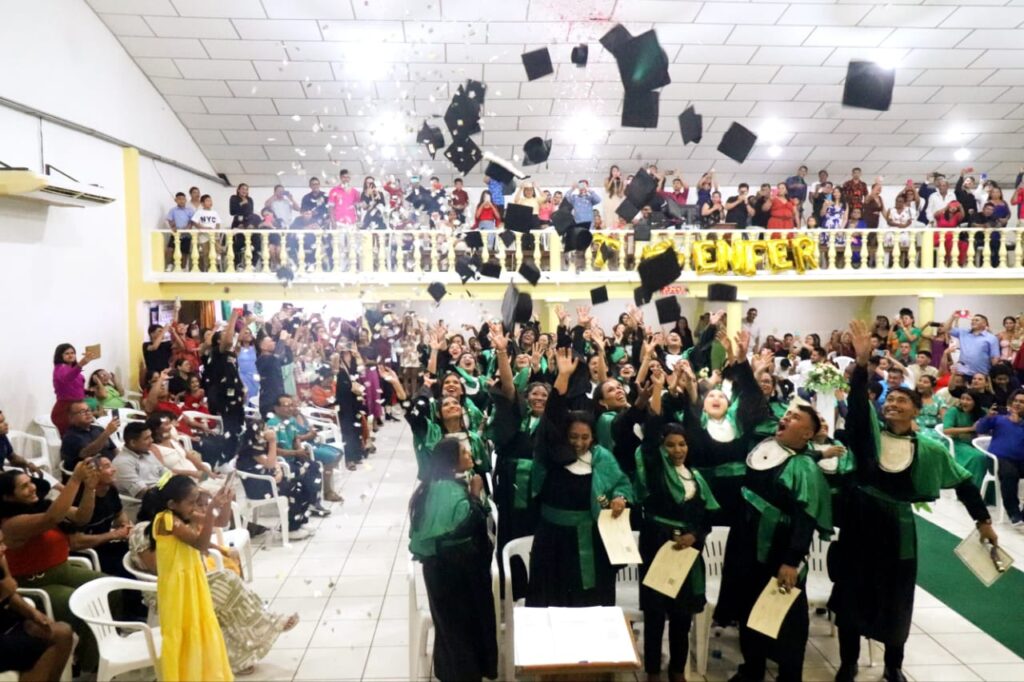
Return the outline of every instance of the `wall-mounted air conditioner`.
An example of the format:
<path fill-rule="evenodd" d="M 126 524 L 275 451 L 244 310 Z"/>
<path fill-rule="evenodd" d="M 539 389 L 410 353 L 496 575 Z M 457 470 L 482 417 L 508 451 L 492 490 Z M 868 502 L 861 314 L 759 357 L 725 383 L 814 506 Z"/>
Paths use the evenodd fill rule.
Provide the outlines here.
<path fill-rule="evenodd" d="M 9 196 L 39 201 L 50 205 L 69 207 L 82 207 L 97 206 L 112 203 L 115 199 L 99 186 L 82 184 L 65 175 L 58 176 L 50 173 L 53 169 L 62 172 L 49 165 L 46 166 L 47 174 L 42 174 L 23 168 L 11 168 L 0 162 L 0 197 Z"/>

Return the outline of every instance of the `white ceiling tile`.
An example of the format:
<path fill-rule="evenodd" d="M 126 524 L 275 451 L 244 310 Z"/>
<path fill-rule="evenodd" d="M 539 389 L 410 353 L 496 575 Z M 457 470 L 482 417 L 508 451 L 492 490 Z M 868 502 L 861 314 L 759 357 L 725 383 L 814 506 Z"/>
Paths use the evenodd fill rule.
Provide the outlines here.
<path fill-rule="evenodd" d="M 499 116 L 545 116 L 550 113 L 552 100 L 548 99 L 512 99 L 508 100 L 486 100 L 484 107 L 484 115 L 492 114 Z"/>
<path fill-rule="evenodd" d="M 181 16 L 190 17 L 204 17 L 233 19 L 238 18 L 261 18 L 266 16 L 261 5 L 258 0 L 172 0 L 173 4 Z"/>
<path fill-rule="evenodd" d="M 941 49 L 921 48 L 912 50 L 900 60 L 900 65 L 897 72 L 905 68 L 917 67 L 924 68 L 963 68 L 968 66 L 981 55 L 982 50 L 960 49 Z"/>
<path fill-rule="evenodd" d="M 240 98 L 259 97 L 302 97 L 304 93 L 303 85 L 296 82 L 272 82 L 266 81 L 262 82 L 246 81 L 229 81 L 228 85 L 233 95 Z"/>
<path fill-rule="evenodd" d="M 791 162 L 805 160 L 814 148 L 807 146 L 794 146 L 786 145 L 773 150 L 770 145 L 758 144 L 753 149 L 748 158 L 750 160 L 779 160 Z M 791 163 L 786 163 L 787 170 L 796 170 Z"/>
<path fill-rule="evenodd" d="M 276 80 L 292 81 L 319 80 L 330 80 L 334 75 L 330 64 L 326 62 L 274 61 L 253 61 L 252 64 L 258 73 L 260 79 L 269 81 Z"/>
<path fill-rule="evenodd" d="M 275 130 L 279 131 L 298 130 L 306 131 L 310 130 L 313 125 L 319 121 L 318 117 L 304 116 L 297 121 L 290 116 L 278 115 L 279 116 L 265 115 L 254 115 L 250 117 L 253 126 L 257 129 L 262 130 Z"/>
<path fill-rule="evenodd" d="M 88 0 L 88 3 L 96 13 L 130 14 L 156 16 L 160 15 L 167 16 L 177 16 L 177 12 L 169 0 Z"/>
<path fill-rule="evenodd" d="M 750 24 L 763 26 L 775 24 L 787 9 L 787 5 L 782 3 L 747 2 L 743 3 L 713 2 L 705 2 L 695 21 L 699 23 L 724 24 Z"/>
<path fill-rule="evenodd" d="M 959 48 L 996 48 L 1015 49 L 1020 47 L 1021 31 L 1010 29 L 975 29 L 955 46 Z"/>
<path fill-rule="evenodd" d="M 826 159 L 837 161 L 858 161 L 864 158 L 870 150 L 870 147 L 839 146 L 818 146 L 810 156 L 811 158 Z"/>
<path fill-rule="evenodd" d="M 251 59 L 282 60 L 286 58 L 285 50 L 278 41 L 242 40 L 228 40 L 204 39 L 202 44 L 210 58 L 219 59 Z"/>
<path fill-rule="evenodd" d="M 289 137 L 287 132 L 280 130 L 222 130 L 222 134 L 229 144 L 246 145 L 289 145 L 293 144 Z"/>
<path fill-rule="evenodd" d="M 729 94 L 729 100 L 774 101 L 787 101 L 793 99 L 794 95 L 800 90 L 800 86 L 796 85 L 772 84 L 758 84 L 738 83 Z"/>
<path fill-rule="evenodd" d="M 133 37 L 126 37 L 120 39 L 127 52 L 133 57 L 194 58 L 204 59 L 208 56 L 199 40 L 179 38 Z"/>
<path fill-rule="evenodd" d="M 215 172 L 227 174 L 241 174 L 243 170 L 240 162 L 236 160 L 218 160 L 210 162 L 214 167 Z"/>
<path fill-rule="evenodd" d="M 984 10 L 965 7 L 957 9 L 941 26 L 953 28 L 988 28 L 995 26 L 1010 28 L 1020 26 L 1024 21 L 1024 8 L 987 6 Z"/>
<path fill-rule="evenodd" d="M 855 25 L 869 12 L 868 8 L 857 6 L 843 6 L 819 4 L 809 4 L 807 5 L 791 5 L 779 19 L 777 23 L 781 25 L 843 26 Z"/>
<path fill-rule="evenodd" d="M 233 19 L 233 23 L 238 33 L 243 39 L 252 40 L 319 40 L 323 38 L 318 23 L 313 20 L 252 19 Z"/>
<path fill-rule="evenodd" d="M 186 126 L 199 129 L 239 129 L 237 130 L 250 129 L 253 127 L 251 122 L 247 116 L 237 115 L 222 115 L 187 113 L 183 113 L 178 116 Z"/>
<path fill-rule="evenodd" d="M 753 46 L 732 46 L 683 45 L 675 57 L 674 63 L 701 64 L 713 63 L 724 64 L 747 64 L 757 48 Z"/>
<path fill-rule="evenodd" d="M 262 146 L 230 145 L 215 145 L 207 144 L 202 147 L 203 151 L 207 157 L 212 160 L 216 159 L 259 160 L 267 159 L 268 157 Z"/>
<path fill-rule="evenodd" d="M 272 100 L 265 98 L 206 97 L 202 100 L 208 112 L 214 114 L 275 114 L 287 112 L 280 112 L 276 109 Z"/>
<path fill-rule="evenodd" d="M 516 64 L 522 65 L 521 56 L 525 50 L 523 44 L 508 45 L 478 44 L 447 44 L 443 50 L 449 63 L 493 63 Z"/>
<path fill-rule="evenodd" d="M 647 131 L 622 130 L 609 132 L 607 143 L 611 145 L 663 145 L 668 143 L 671 133 L 659 131 Z"/>
<path fill-rule="evenodd" d="M 924 148 L 907 147 L 893 144 L 895 145 L 886 145 L 881 148 L 872 149 L 866 156 L 866 160 L 873 161 L 918 161 L 926 154 L 928 150 Z"/>
<path fill-rule="evenodd" d="M 778 66 L 733 66 L 710 64 L 701 77 L 701 82 L 716 83 L 768 83 L 780 71 Z"/>
<path fill-rule="evenodd" d="M 266 13 L 269 18 L 280 19 L 302 19 L 339 20 L 353 19 L 351 3 L 334 0 L 302 0 L 298 2 L 294 0 L 261 0 L 262 6 L 266 9 Z"/>
<path fill-rule="evenodd" d="M 1007 88 L 1001 87 L 977 86 L 979 87 L 944 87 L 929 101 L 939 103 L 944 103 L 951 102 L 955 103 L 964 102 L 992 102 L 1000 95 L 1004 93 Z"/>
<path fill-rule="evenodd" d="M 412 63 L 407 65 L 409 76 L 408 80 L 427 81 L 454 82 L 464 81 L 468 79 L 482 80 L 486 82 L 493 79 L 483 77 L 484 67 L 480 64 L 436 64 Z M 492 80 L 516 80 L 511 78 L 496 78 Z M 486 65 L 492 67 L 498 68 L 505 65 Z M 522 74 L 524 79 L 526 74 Z"/>
<path fill-rule="evenodd" d="M 888 111 L 879 113 L 880 118 L 916 120 L 941 120 L 953 105 L 946 103 L 937 103 L 933 96 L 930 102 L 922 104 L 894 103 Z"/>
<path fill-rule="evenodd" d="M 361 98 L 368 95 L 373 96 L 375 91 L 374 82 L 332 81 L 312 81 L 308 84 L 304 83 L 299 84 L 299 94 L 284 94 L 280 96 L 296 98 L 301 97 L 304 91 L 305 96 L 311 99 L 334 99 Z M 385 88 L 393 85 L 393 81 L 382 81 L 376 84 L 377 88 Z"/>
<path fill-rule="evenodd" d="M 701 8 L 702 3 L 673 0 L 630 0 L 626 3 L 620 2 L 616 4 L 614 19 L 621 22 L 631 21 L 636 22 L 642 22 L 647 21 L 659 23 L 676 22 L 692 22 Z"/>
<path fill-rule="evenodd" d="M 254 79 L 258 78 L 252 62 L 243 60 L 184 59 L 175 59 L 176 64 L 183 75 L 186 79 Z"/>
<path fill-rule="evenodd" d="M 900 133 L 934 134 L 950 138 L 949 131 L 951 130 L 953 122 L 945 121 L 940 118 L 931 120 L 919 119 L 901 120 L 897 130 Z"/>
<path fill-rule="evenodd" d="M 715 101 L 725 99 L 734 86 L 727 83 L 718 84 L 702 83 L 672 83 L 661 90 L 661 103 L 672 100 L 685 101 L 704 101 L 708 100 Z"/>
<path fill-rule="evenodd" d="M 913 145 L 927 152 L 928 148 L 938 147 L 947 148 L 959 148 L 971 144 L 971 140 L 975 137 L 973 134 L 954 138 L 944 133 L 926 133 L 917 136 L 914 140 Z M 948 153 L 948 150 L 943 152 Z"/>
<path fill-rule="evenodd" d="M 1013 116 L 1015 120 L 1011 121 L 992 120 L 1012 116 L 1018 105 L 1012 102 L 979 104 L 963 103 L 954 105 L 944 116 L 949 120 L 967 120 L 967 130 L 990 130 L 987 126 L 995 124 L 1010 123 L 1021 125 L 1022 121 Z"/>
<path fill-rule="evenodd" d="M 481 120 L 481 128 L 486 131 L 506 131 L 519 130 L 520 122 L 520 117 L 514 116 L 488 116 Z M 528 138 L 524 137 L 524 141 Z"/>
<path fill-rule="evenodd" d="M 889 37 L 884 40 L 880 46 L 890 48 L 948 48 L 960 42 L 971 32 L 966 29 L 943 29 L 909 28 L 900 27 L 895 29 Z"/>
<path fill-rule="evenodd" d="M 555 115 L 570 116 L 584 107 L 591 113 L 601 115 L 621 115 L 622 104 L 620 99 L 590 99 L 585 102 L 581 102 L 578 100 L 556 100 L 552 103 L 551 114 Z"/>
<path fill-rule="evenodd" d="M 877 47 L 892 32 L 892 28 L 840 27 L 820 27 L 815 29 L 803 44 L 807 46 L 867 47 Z"/>
<path fill-rule="evenodd" d="M 154 16 L 146 16 L 146 21 L 157 36 L 175 38 L 214 38 L 231 39 L 239 37 L 230 21 L 225 19 L 208 19 Z"/>
<path fill-rule="evenodd" d="M 893 95 L 893 101 L 899 103 L 926 103 L 937 91 L 939 86 L 918 86 L 903 86 L 894 88 Z"/>
<path fill-rule="evenodd" d="M 533 21 L 546 21 L 559 20 L 567 22 L 584 22 L 592 18 L 610 18 L 613 8 L 616 4 L 615 0 L 567 0 L 559 3 L 545 2 L 533 2 L 530 6 L 527 18 Z"/>
<path fill-rule="evenodd" d="M 174 64 L 173 60 L 165 58 L 136 58 L 136 63 L 148 77 L 161 77 L 180 78 L 182 75 Z"/>
<path fill-rule="evenodd" d="M 836 133 L 797 133 L 790 139 L 789 144 L 796 146 L 814 147 L 821 146 L 834 146 L 851 144 L 856 135 L 852 133 Z"/>
<path fill-rule="evenodd" d="M 432 21 L 405 21 L 399 23 L 403 28 L 404 40 L 413 43 L 433 44 L 438 43 L 480 44 L 487 42 L 487 26 L 478 22 Z M 360 35 L 361 29 L 355 28 L 354 35 Z M 375 22 L 357 22 L 361 24 Z"/>
<path fill-rule="evenodd" d="M 808 118 L 814 115 L 821 105 L 820 103 L 814 102 L 777 101 L 773 102 L 762 101 L 757 103 L 755 107 L 748 115 L 752 117 Z"/>
<path fill-rule="evenodd" d="M 368 86 L 371 91 L 376 87 L 376 97 L 383 100 L 403 98 L 411 98 L 417 100 L 423 100 L 433 97 L 435 102 L 441 107 L 445 107 L 450 99 L 448 83 L 401 81 L 384 81 L 375 83 L 348 83 L 345 90 L 352 93 L 354 97 L 362 95 L 362 88 Z M 494 87 L 494 84 L 489 84 L 486 99 L 499 99 L 497 92 L 501 91 L 500 87 Z"/>
<path fill-rule="evenodd" d="M 207 113 L 207 110 L 199 97 L 179 95 L 169 95 L 164 98 L 173 110 L 180 113 Z"/>
<path fill-rule="evenodd" d="M 696 112 L 704 117 L 704 122 L 707 126 L 709 117 L 715 117 L 719 116 L 730 117 L 743 117 L 748 115 L 753 108 L 755 103 L 752 101 L 726 101 L 709 101 L 695 102 L 693 106 Z"/>
<path fill-rule="evenodd" d="M 915 86 L 926 85 L 945 85 L 962 86 L 979 85 L 995 72 L 993 69 L 942 69 L 935 68 L 926 70 L 912 82 Z M 1007 85 L 1012 83 L 990 81 L 985 85 Z"/>
<path fill-rule="evenodd" d="M 784 47 L 802 45 L 814 28 L 810 26 L 793 26 L 787 27 L 783 30 L 766 30 L 764 26 L 736 26 L 728 35 L 727 43 L 731 45 L 748 45 Z"/>
<path fill-rule="evenodd" d="M 658 25 L 656 29 L 660 45 L 674 45 L 691 44 L 704 45 L 723 44 L 734 28 L 729 25 L 702 25 L 683 23 L 667 23 Z"/>
<path fill-rule="evenodd" d="M 398 63 L 374 62 L 373 67 L 376 79 L 367 79 L 366 63 L 358 61 L 350 61 L 348 62 L 332 62 L 331 66 L 334 79 L 353 81 L 364 79 L 369 80 L 409 80 L 409 71 L 407 65 Z"/>
<path fill-rule="evenodd" d="M 152 31 L 140 15 L 100 14 L 100 18 L 112 33 L 118 36 L 150 36 L 154 35 Z"/>
<path fill-rule="evenodd" d="M 931 7 L 911 6 L 893 6 L 886 3 L 886 6 L 873 8 L 858 24 L 862 26 L 899 27 L 897 33 L 904 31 L 904 27 L 923 28 L 933 28 L 938 26 L 956 10 L 952 7 L 943 7 L 939 6 Z"/>
<path fill-rule="evenodd" d="M 201 145 L 206 144 L 224 144 L 227 142 L 220 130 L 195 130 L 190 132 L 194 140 Z"/>
<path fill-rule="evenodd" d="M 441 20 L 448 21 L 485 21 L 499 18 L 495 16 L 494 7 L 478 0 L 443 0 Z M 499 13 L 501 21 L 525 21 L 527 17 L 527 10 L 529 6 L 529 0 L 502 0 Z"/>
<path fill-rule="evenodd" d="M 845 70 L 851 60 L 863 60 L 880 61 L 884 63 L 897 63 L 904 67 L 902 61 L 909 51 L 904 48 L 886 48 L 880 47 L 867 50 L 855 47 L 837 47 L 824 62 L 825 66 L 840 67 Z"/>
<path fill-rule="evenodd" d="M 321 145 L 313 145 L 315 146 L 299 147 L 269 146 L 265 148 L 266 156 L 261 158 L 267 158 L 271 160 L 292 161 L 296 161 L 302 163 L 310 161 L 326 161 L 332 158 L 331 154 Z"/>
<path fill-rule="evenodd" d="M 846 76 L 846 67 L 806 66 L 782 66 L 774 78 L 773 83 L 812 84 L 839 84 Z"/>
<path fill-rule="evenodd" d="M 1024 103 L 1024 87 L 1017 86 L 1008 88 L 1005 93 L 996 99 L 997 102 Z"/>
<path fill-rule="evenodd" d="M 569 99 L 585 99 L 591 94 L 592 82 L 571 82 L 544 80 L 538 80 L 519 84 L 519 96 L 526 98 L 551 98 L 556 100 Z M 492 94 L 489 86 L 488 95 Z"/>
<path fill-rule="evenodd" d="M 753 65 L 778 65 L 786 67 L 795 66 L 817 66 L 822 64 L 828 56 L 832 53 L 833 49 L 829 47 L 777 47 L 763 46 L 758 48 L 756 52 L 748 62 Z"/>
<path fill-rule="evenodd" d="M 500 22 L 488 24 L 488 43 L 504 44 L 517 43 L 526 43 L 530 49 L 537 49 L 548 46 L 552 43 L 565 41 L 570 38 L 569 30 L 570 25 L 563 22 Z"/>
<path fill-rule="evenodd" d="M 440 1 L 411 3 L 404 0 L 385 0 L 361 1 L 357 0 L 352 3 L 356 19 L 386 20 L 396 18 L 401 18 L 407 20 L 441 20 Z"/>
<path fill-rule="evenodd" d="M 176 79 L 155 77 L 150 79 L 162 94 L 169 95 L 224 96 L 231 96 L 232 92 L 222 80 Z"/>
<path fill-rule="evenodd" d="M 289 145 L 289 139 L 292 146 L 306 147 L 319 145 L 324 146 L 329 143 L 334 147 L 352 144 L 354 138 L 348 133 L 340 133 L 336 132 L 330 133 L 323 131 L 316 133 L 309 131 L 278 131 L 267 136 L 275 138 L 275 143 L 268 142 L 263 144 Z"/>
<path fill-rule="evenodd" d="M 902 121 L 892 120 L 859 120 L 847 119 L 839 121 L 835 129 L 836 132 L 863 133 L 891 133 L 901 126 Z"/>
<path fill-rule="evenodd" d="M 984 73 L 993 73 L 990 77 L 984 80 L 983 84 L 987 86 L 1002 85 L 1008 85 L 1019 86 L 1024 85 L 1024 69 L 1018 68 L 1007 68 L 994 71 L 981 71 Z"/>
<path fill-rule="evenodd" d="M 833 102 L 841 100 L 843 89 L 843 85 L 806 85 L 792 98 L 796 101 Z"/>

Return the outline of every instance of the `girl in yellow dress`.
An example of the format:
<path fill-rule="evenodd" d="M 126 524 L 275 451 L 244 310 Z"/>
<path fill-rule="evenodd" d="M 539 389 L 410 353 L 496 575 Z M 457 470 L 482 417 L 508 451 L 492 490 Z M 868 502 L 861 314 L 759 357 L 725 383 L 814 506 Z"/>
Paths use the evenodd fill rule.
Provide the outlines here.
<path fill-rule="evenodd" d="M 208 548 L 215 520 L 215 513 L 207 513 L 199 530 L 190 525 L 189 520 L 195 509 L 200 490 L 191 477 L 176 475 L 160 483 L 160 496 L 164 510 L 157 514 L 152 525 L 156 546 L 158 585 L 157 592 L 162 640 L 161 679 L 167 682 L 203 680 L 209 682 L 234 680 L 223 636 L 214 611 L 201 553 Z M 214 508 L 224 507 L 224 500 L 230 493 L 226 485 L 214 498 Z"/>

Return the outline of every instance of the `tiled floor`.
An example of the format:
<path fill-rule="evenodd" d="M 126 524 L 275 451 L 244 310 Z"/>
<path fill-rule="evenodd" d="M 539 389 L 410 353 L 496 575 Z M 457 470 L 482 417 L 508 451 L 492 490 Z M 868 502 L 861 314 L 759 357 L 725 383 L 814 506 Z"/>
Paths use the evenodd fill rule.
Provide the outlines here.
<path fill-rule="evenodd" d="M 256 554 L 256 589 L 282 613 L 298 612 L 303 620 L 294 630 L 282 636 L 251 680 L 409 680 L 406 504 L 415 485 L 415 465 L 409 433 L 405 425 L 388 424 L 377 438 L 378 451 L 365 466 L 345 479 L 341 492 L 347 500 L 329 518 L 315 521 L 317 535 L 283 550 L 276 537 L 259 537 L 260 548 Z M 908 645 L 905 672 L 913 680 L 1024 680 L 1024 661 L 920 588 L 915 603 L 914 624 Z M 812 615 L 812 631 L 805 662 L 805 681 L 832 680 L 838 663 L 838 644 L 824 618 Z M 740 657 L 735 629 L 713 633 L 707 680 L 726 680 L 734 673 Z M 956 500 L 942 499 L 935 506 L 933 519 L 954 533 L 965 534 L 972 524 Z M 999 527 L 1006 548 L 1024 565 L 1024 536 L 1003 525 Z M 878 680 L 881 675 L 881 651 L 875 651 L 875 667 L 869 669 L 867 651 L 863 651 L 860 680 Z"/>

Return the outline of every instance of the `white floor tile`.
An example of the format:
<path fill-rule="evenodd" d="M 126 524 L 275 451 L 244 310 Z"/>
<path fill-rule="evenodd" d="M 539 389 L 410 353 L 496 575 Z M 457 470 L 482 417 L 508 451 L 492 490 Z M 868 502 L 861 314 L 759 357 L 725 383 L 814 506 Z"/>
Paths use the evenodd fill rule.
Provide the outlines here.
<path fill-rule="evenodd" d="M 906 665 L 903 670 L 907 675 L 918 682 L 978 682 L 982 679 L 974 673 L 970 668 L 964 665 Z"/>
<path fill-rule="evenodd" d="M 1024 662 L 1001 664 L 973 664 L 969 666 L 977 675 L 987 682 L 1019 682 L 1024 679 Z"/>
<path fill-rule="evenodd" d="M 909 635 L 906 645 L 905 658 L 905 665 L 939 665 L 956 664 L 960 662 L 950 651 L 929 635 Z"/>
<path fill-rule="evenodd" d="M 366 647 L 370 646 L 373 641 L 376 623 L 356 620 L 323 620 L 315 630 L 309 644 L 309 648 Z"/>
<path fill-rule="evenodd" d="M 285 649 L 302 651 L 306 649 L 313 634 L 317 626 L 317 618 L 306 618 L 301 620 L 293 629 L 280 635 L 274 645 L 274 650 Z"/>
<path fill-rule="evenodd" d="M 958 613 L 948 608 L 919 608 L 914 610 L 913 621 L 925 634 L 945 634 L 976 633 L 980 632 L 979 628 Z"/>
<path fill-rule="evenodd" d="M 375 622 L 380 616 L 383 600 L 383 596 L 362 596 L 358 597 L 335 597 L 327 601 L 322 617 L 326 620 L 353 620 L 364 621 L 371 620 Z"/>
<path fill-rule="evenodd" d="M 359 680 L 362 676 L 369 651 L 369 647 L 337 647 L 326 649 L 308 649 L 294 677 L 295 681 L 318 680 Z"/>
<path fill-rule="evenodd" d="M 303 621 L 314 621 L 319 618 L 326 604 L 326 597 L 313 597 L 277 598 L 271 603 L 271 607 L 275 612 L 288 614 L 297 612 Z"/>
<path fill-rule="evenodd" d="M 378 647 L 384 646 L 389 647 L 400 646 L 407 647 L 409 640 L 409 624 L 407 619 L 386 619 L 382 618 L 378 622 L 376 631 L 373 640 L 373 646 Z"/>
<path fill-rule="evenodd" d="M 388 575 L 376 575 L 374 576 L 344 576 L 337 578 L 332 596 L 344 597 L 378 596 L 388 594 Z"/>
<path fill-rule="evenodd" d="M 343 576 L 363 576 L 370 575 L 374 576 L 390 573 L 395 562 L 395 556 L 392 554 L 384 556 L 367 556 L 351 555 L 347 560 L 341 574 Z"/>
<path fill-rule="evenodd" d="M 409 678 L 409 659 L 406 647 L 378 647 L 371 647 L 367 660 L 363 680 L 405 680 Z"/>
<path fill-rule="evenodd" d="M 282 680 L 291 680 L 304 655 L 304 649 L 280 649 L 275 647 L 270 653 L 259 662 L 255 671 L 251 676 L 245 676 L 245 680 L 273 681 Z"/>
<path fill-rule="evenodd" d="M 1018 663 L 1022 661 L 1010 650 L 985 633 L 976 633 L 972 634 L 939 634 L 933 635 L 934 639 L 960 661 L 969 665 L 973 664 L 1002 663 Z"/>

